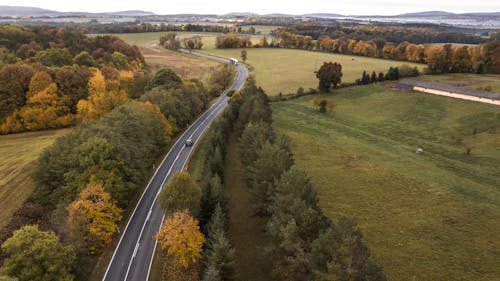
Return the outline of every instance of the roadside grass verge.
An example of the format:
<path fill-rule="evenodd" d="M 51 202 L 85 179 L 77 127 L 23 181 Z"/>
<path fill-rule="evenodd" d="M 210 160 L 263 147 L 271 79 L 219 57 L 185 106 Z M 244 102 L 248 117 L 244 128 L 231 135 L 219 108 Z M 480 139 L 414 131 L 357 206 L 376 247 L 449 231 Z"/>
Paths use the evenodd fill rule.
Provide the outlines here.
<path fill-rule="evenodd" d="M 496 280 L 500 274 L 498 263 L 500 256 L 500 186 L 497 178 L 500 173 L 500 107 L 429 95 L 393 92 L 379 85 L 344 88 L 332 94 L 310 96 L 273 104 L 274 126 L 278 131 L 291 137 L 296 164 L 310 174 L 320 196 L 320 203 L 326 214 L 333 217 L 341 213 L 355 216 L 377 261 L 382 264 L 390 280 Z M 321 114 L 314 110 L 309 101 L 312 97 L 333 99 L 338 103 L 332 112 Z M 463 146 L 456 143 L 457 137 L 473 146 L 471 155 L 467 156 Z M 428 152 L 424 155 L 414 154 L 417 147 L 421 147 Z"/>
<path fill-rule="evenodd" d="M 239 144 L 237 136 L 234 132 L 229 138 L 225 163 L 224 174 L 225 190 L 228 198 L 229 216 L 229 237 L 235 249 L 235 253 L 237 265 L 236 267 L 238 274 L 239 280 L 253 281 L 272 280 L 271 275 L 272 262 L 269 257 L 265 255 L 264 249 L 268 243 L 269 237 L 264 231 L 266 219 L 261 217 L 253 216 L 250 211 L 251 209 L 250 194 L 248 188 L 245 184 L 242 175 L 243 169 L 240 158 Z"/>

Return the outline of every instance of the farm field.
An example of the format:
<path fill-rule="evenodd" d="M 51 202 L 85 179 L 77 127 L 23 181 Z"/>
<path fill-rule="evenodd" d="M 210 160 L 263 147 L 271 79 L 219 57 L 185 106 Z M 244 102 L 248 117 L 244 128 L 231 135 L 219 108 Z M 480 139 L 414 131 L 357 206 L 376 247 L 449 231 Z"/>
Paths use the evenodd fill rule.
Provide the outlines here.
<path fill-rule="evenodd" d="M 284 94 L 295 93 L 300 86 L 305 89 L 312 88 L 317 88 L 318 81 L 314 74 L 324 62 L 337 62 L 341 64 L 343 73 L 342 82 L 353 82 L 360 77 L 363 71 L 366 70 L 371 74 L 372 71 L 380 72 L 381 71 L 386 72 L 389 67 L 406 64 L 403 62 L 355 56 L 300 50 L 269 48 L 264 49 L 258 48 L 254 49 L 247 49 L 248 58 L 247 63 L 254 67 L 257 84 L 263 88 L 269 96 L 278 95 L 280 92 Z M 233 57 L 239 59 L 241 51 L 241 49 L 214 49 L 204 51 L 214 55 L 225 57 Z M 422 71 L 424 64 L 417 64 L 405 63 L 413 67 L 419 67 Z"/>
<path fill-rule="evenodd" d="M 456 86 L 460 83 L 464 88 L 473 89 L 483 88 L 486 86 L 491 86 L 493 92 L 500 93 L 500 75 L 490 74 L 471 74 L 453 73 L 455 74 L 435 75 L 425 75 L 415 78 L 415 80 L 419 80 L 429 82 L 447 84 L 447 85 Z"/>
<path fill-rule="evenodd" d="M 56 138 L 66 133 L 68 129 L 57 130 L 6 135 L 0 136 L 0 204 L 1 208 L 0 217 L 0 228 L 3 228 L 9 222 L 12 215 L 32 193 L 34 187 L 30 175 L 31 170 L 36 160 L 43 149 L 53 143 Z"/>
<path fill-rule="evenodd" d="M 173 51 L 157 47 L 145 46 L 139 46 L 139 48 L 143 54 L 148 65 L 154 70 L 158 70 L 164 67 L 170 67 L 180 76 L 185 79 L 195 78 L 200 80 L 206 84 L 210 76 L 220 63 L 206 58 L 196 56 Z"/>
<path fill-rule="evenodd" d="M 277 130 L 291 137 L 296 164 L 310 174 L 320 196 L 320 203 L 326 214 L 333 217 L 340 213 L 352 215 L 358 220 L 365 238 L 378 262 L 382 264 L 390 280 L 498 280 L 500 253 L 500 189 L 498 178 L 500 172 L 500 107 L 430 95 L 393 92 L 379 85 L 370 85 L 342 89 L 333 94 L 309 96 L 272 104 L 274 125 Z M 315 111 L 309 101 L 312 97 L 334 99 L 337 104 L 332 113 L 322 114 Z M 414 150 L 420 146 L 426 151 L 426 155 L 417 155 Z M 470 157 L 465 154 L 465 146 L 473 147 Z"/>

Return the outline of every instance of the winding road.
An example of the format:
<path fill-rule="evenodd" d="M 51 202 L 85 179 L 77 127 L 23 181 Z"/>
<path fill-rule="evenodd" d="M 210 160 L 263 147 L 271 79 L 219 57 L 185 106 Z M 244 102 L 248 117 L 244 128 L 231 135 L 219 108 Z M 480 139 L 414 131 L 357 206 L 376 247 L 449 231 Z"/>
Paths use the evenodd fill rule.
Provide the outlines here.
<path fill-rule="evenodd" d="M 158 205 L 157 199 L 162 187 L 172 176 L 176 172 L 184 169 L 191 153 L 205 131 L 226 106 L 229 98 L 225 93 L 229 90 L 241 90 L 248 75 L 248 70 L 241 64 L 236 65 L 237 76 L 231 88 L 226 90 L 211 107 L 204 112 L 179 138 L 167 154 L 155 172 L 138 202 L 124 230 L 104 275 L 103 281 L 147 281 L 150 273 L 153 258 L 157 243 L 153 237 L 158 231 L 164 218 L 164 213 Z M 197 53 L 190 53 L 225 63 L 229 63 L 228 59 Z M 184 142 L 188 137 L 192 139 L 195 145 L 187 147 Z"/>

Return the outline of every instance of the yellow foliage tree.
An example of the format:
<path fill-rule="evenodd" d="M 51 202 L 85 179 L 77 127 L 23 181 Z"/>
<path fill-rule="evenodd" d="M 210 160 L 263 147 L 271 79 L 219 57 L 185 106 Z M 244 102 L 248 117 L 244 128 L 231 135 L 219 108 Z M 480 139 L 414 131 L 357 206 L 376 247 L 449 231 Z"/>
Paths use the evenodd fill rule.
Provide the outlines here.
<path fill-rule="evenodd" d="M 27 94 L 28 98 L 36 94 L 37 93 L 42 91 L 48 87 L 53 81 L 51 77 L 48 73 L 44 71 L 40 71 L 33 75 L 33 76 L 30 81 L 29 86 L 29 90 Z"/>
<path fill-rule="evenodd" d="M 168 249 L 168 255 L 173 256 L 178 260 L 180 264 L 186 268 L 191 264 L 197 262 L 200 258 L 202 249 L 205 239 L 199 228 L 198 221 L 189 215 L 187 211 L 178 211 L 166 218 L 155 237 L 160 244 L 163 250 Z"/>
<path fill-rule="evenodd" d="M 147 101 L 143 103 L 145 107 L 146 107 L 152 110 L 157 114 L 158 118 L 159 119 L 160 119 L 164 126 L 164 137 L 166 142 L 169 143 L 171 142 L 174 129 L 172 125 L 165 117 L 161 112 L 160 108 L 156 105 Z"/>
<path fill-rule="evenodd" d="M 99 117 L 121 104 L 125 103 L 128 99 L 127 93 L 117 87 L 108 87 L 104 76 L 100 70 L 93 68 L 94 75 L 89 79 L 88 86 L 89 95 L 87 100 L 80 100 L 77 105 L 77 109 L 80 116 L 84 119 L 91 119 Z"/>
<path fill-rule="evenodd" d="M 50 83 L 46 88 L 34 94 L 28 98 L 26 105 L 22 109 L 20 113 L 22 118 L 25 129 L 30 130 L 36 130 L 61 127 L 70 124 L 62 124 L 61 119 L 60 118 L 70 113 L 70 108 L 66 105 L 67 103 L 63 97 L 59 97 L 57 93 L 58 89 L 56 83 Z"/>
<path fill-rule="evenodd" d="M 80 193 L 77 199 L 70 204 L 67 208 L 68 214 L 66 221 L 66 231 L 70 239 L 74 241 L 76 245 L 86 246 L 91 254 L 99 253 L 111 240 L 113 235 L 117 230 L 118 223 L 121 219 L 122 210 L 112 202 L 110 194 L 106 192 L 101 184 L 88 184 Z"/>

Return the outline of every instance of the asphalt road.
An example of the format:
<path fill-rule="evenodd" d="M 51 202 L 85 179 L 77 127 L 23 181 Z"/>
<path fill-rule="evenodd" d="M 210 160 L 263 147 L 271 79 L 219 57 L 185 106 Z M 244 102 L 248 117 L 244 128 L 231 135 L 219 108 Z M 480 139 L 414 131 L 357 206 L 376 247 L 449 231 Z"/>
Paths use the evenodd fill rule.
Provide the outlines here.
<path fill-rule="evenodd" d="M 226 106 L 229 98 L 224 91 L 217 101 L 196 120 L 184 133 L 172 147 L 159 166 L 150 180 L 124 230 L 106 271 L 102 281 L 148 281 L 152 261 L 156 247 L 156 241 L 153 237 L 158 231 L 164 218 L 164 214 L 156 200 L 163 186 L 176 171 L 183 170 L 190 155 L 203 133 Z M 237 72 L 237 77 L 230 89 L 241 90 L 248 74 L 247 68 L 240 64 L 236 66 Z M 228 63 L 228 59 L 197 53 L 193 54 Z M 187 148 L 184 141 L 190 137 L 196 144 Z"/>

